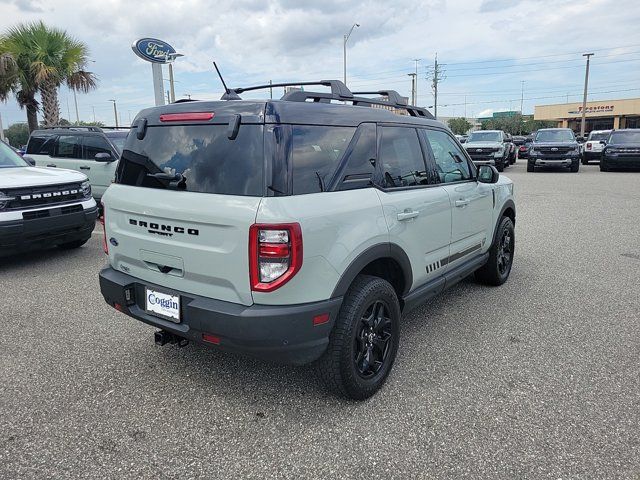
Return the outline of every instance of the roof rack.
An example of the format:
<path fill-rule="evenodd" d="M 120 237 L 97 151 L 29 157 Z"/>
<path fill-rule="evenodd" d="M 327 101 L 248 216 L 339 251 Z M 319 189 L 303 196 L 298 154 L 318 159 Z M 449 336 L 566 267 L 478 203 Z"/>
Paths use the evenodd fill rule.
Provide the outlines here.
<path fill-rule="evenodd" d="M 95 132 L 100 132 L 103 130 L 99 127 L 95 126 L 86 126 L 66 125 L 61 125 L 57 126 L 48 126 L 40 127 L 39 130 L 57 129 L 80 130 L 85 130 Z M 103 128 L 108 128 L 107 126 Z"/>
<path fill-rule="evenodd" d="M 434 119 L 433 115 L 424 108 L 410 105 L 396 90 L 385 90 L 361 92 L 351 92 L 345 84 L 338 80 L 322 80 L 314 82 L 292 82 L 268 84 L 249 87 L 231 89 L 230 91 L 222 96 L 221 100 L 240 100 L 239 94 L 249 91 L 271 88 L 275 87 L 306 86 L 316 85 L 327 86 L 331 88 L 331 93 L 296 90 L 288 92 L 280 99 L 284 101 L 305 102 L 309 100 L 320 103 L 330 103 L 335 100 L 349 102 L 356 106 L 369 106 L 378 105 L 405 110 L 411 116 Z M 355 95 L 379 95 L 388 99 L 386 100 L 375 98 L 360 97 Z"/>

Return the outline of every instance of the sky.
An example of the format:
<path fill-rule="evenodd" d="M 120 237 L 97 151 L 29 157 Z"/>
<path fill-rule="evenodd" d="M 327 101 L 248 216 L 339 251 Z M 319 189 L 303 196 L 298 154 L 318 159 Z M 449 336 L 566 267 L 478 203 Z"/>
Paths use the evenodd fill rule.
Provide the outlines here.
<path fill-rule="evenodd" d="M 436 53 L 445 77 L 439 85 L 438 116 L 486 116 L 495 111 L 519 110 L 522 96 L 524 114 L 532 113 L 535 105 L 561 103 L 581 104 L 585 65 L 582 53 L 592 52 L 589 100 L 640 98 L 640 8 L 636 0 L 584 0 L 580 2 L 549 0 L 393 0 L 346 1 L 340 0 L 159 0 L 137 4 L 120 0 L 0 0 L 0 33 L 18 23 L 40 20 L 62 29 L 88 45 L 91 61 L 87 68 L 98 76 L 99 88 L 88 94 L 76 94 L 80 120 L 95 120 L 114 125 L 112 99 L 116 99 L 121 123 L 127 125 L 138 111 L 154 104 L 150 64 L 135 56 L 130 45 L 142 36 L 164 40 L 185 56 L 175 62 L 176 98 L 218 99 L 223 90 L 211 64 L 215 59 L 230 87 L 273 82 L 343 79 L 343 37 L 354 23 L 358 23 L 347 43 L 348 85 L 352 90 L 394 89 L 408 97 L 411 92 L 410 73 L 418 71 L 418 106 L 431 107 L 434 101 L 430 77 Z M 0 106 L 4 126 L 26 121 L 26 115 L 12 99 Z M 61 117 L 76 120 L 73 96 L 65 85 L 60 88 Z M 244 98 L 263 98 L 269 93 L 264 91 Z"/>

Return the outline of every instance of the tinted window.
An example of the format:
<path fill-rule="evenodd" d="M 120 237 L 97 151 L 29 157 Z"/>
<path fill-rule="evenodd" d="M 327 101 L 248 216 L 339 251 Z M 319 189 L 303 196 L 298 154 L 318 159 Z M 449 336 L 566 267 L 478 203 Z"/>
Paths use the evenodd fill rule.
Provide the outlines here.
<path fill-rule="evenodd" d="M 304 126 L 292 126 L 292 145 L 291 160 L 293 171 L 293 195 L 319 192 L 323 190 L 331 179 L 337 165 L 353 136 L 356 128 L 350 127 Z"/>
<path fill-rule="evenodd" d="M 28 165 L 13 149 L 3 142 L 0 141 L 0 168 L 15 167 L 24 167 Z"/>
<path fill-rule="evenodd" d="M 640 130 L 629 130 L 627 131 L 617 131 L 612 133 L 609 139 L 609 144 L 640 144 Z"/>
<path fill-rule="evenodd" d="M 606 131 L 608 132 L 603 132 L 593 133 L 595 132 L 590 133 L 588 139 L 598 141 L 603 140 L 607 140 L 609 136 L 610 132 Z"/>
<path fill-rule="evenodd" d="M 575 142 L 575 137 L 573 133 L 570 129 L 562 130 L 544 130 L 538 131 L 535 138 L 535 142 L 548 142 L 571 143 Z"/>
<path fill-rule="evenodd" d="M 383 185 L 388 188 L 422 185 L 429 183 L 421 147 L 415 129 L 398 127 L 382 127 L 379 154 L 379 160 L 384 178 Z"/>
<path fill-rule="evenodd" d="M 107 138 L 111 141 L 116 148 L 119 154 L 124 148 L 125 143 L 127 138 L 127 132 L 115 132 L 106 134 Z"/>
<path fill-rule="evenodd" d="M 80 138 L 75 136 L 67 135 L 60 135 L 56 142 L 54 153 L 54 157 L 65 158 L 80 158 L 80 145 L 79 147 Z"/>
<path fill-rule="evenodd" d="M 53 147 L 55 140 L 55 136 L 31 136 L 28 142 L 26 153 L 28 154 L 32 154 L 49 155 L 53 153 Z"/>
<path fill-rule="evenodd" d="M 368 187 L 375 170 L 376 148 L 376 127 L 372 124 L 364 124 L 359 127 L 355 139 L 355 144 L 352 149 L 348 152 L 345 161 L 345 166 L 340 175 L 340 179 L 339 190 L 347 190 Z"/>
<path fill-rule="evenodd" d="M 93 160 L 96 154 L 101 153 L 107 153 L 113 155 L 113 153 L 109 145 L 105 139 L 99 136 L 87 136 L 83 138 L 83 158 Z"/>
<path fill-rule="evenodd" d="M 263 127 L 259 125 L 241 125 L 237 137 L 233 140 L 228 139 L 228 125 L 195 125 L 191 126 L 149 127 L 143 140 L 138 140 L 134 134 L 128 139 L 119 164 L 117 175 L 117 182 L 126 184 L 154 188 L 166 188 L 167 182 L 146 175 L 159 173 L 182 174 L 183 180 L 177 188 L 189 191 L 233 195 L 262 196 L 264 163 L 263 146 Z"/>
<path fill-rule="evenodd" d="M 424 132 L 432 151 L 436 167 L 436 169 L 441 183 L 448 183 L 470 179 L 472 175 L 470 168 L 465 156 L 453 139 L 446 132 L 435 130 L 421 130 Z"/>

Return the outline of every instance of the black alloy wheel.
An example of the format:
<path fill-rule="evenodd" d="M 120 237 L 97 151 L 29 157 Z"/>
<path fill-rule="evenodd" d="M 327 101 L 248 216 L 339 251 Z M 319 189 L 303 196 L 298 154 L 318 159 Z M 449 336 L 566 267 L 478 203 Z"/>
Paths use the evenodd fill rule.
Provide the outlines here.
<path fill-rule="evenodd" d="M 370 305 L 366 310 L 359 323 L 354 340 L 354 359 L 356 370 L 362 378 L 367 379 L 376 375 L 383 367 L 389 356 L 392 334 L 392 322 L 387 308 L 382 301 L 377 300 Z"/>
<path fill-rule="evenodd" d="M 497 267 L 500 274 L 505 275 L 511 267 L 513 256 L 513 249 L 512 232 L 508 229 L 504 229 L 497 250 Z"/>

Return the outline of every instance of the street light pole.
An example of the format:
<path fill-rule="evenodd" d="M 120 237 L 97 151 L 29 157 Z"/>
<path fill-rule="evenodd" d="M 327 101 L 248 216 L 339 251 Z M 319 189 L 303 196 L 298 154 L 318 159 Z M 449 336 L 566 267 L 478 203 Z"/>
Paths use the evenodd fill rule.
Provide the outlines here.
<path fill-rule="evenodd" d="M 415 83 L 413 101 L 412 105 L 417 106 L 418 90 L 418 62 L 422 59 L 414 59 L 415 65 Z"/>
<path fill-rule="evenodd" d="M 410 73 L 407 75 L 411 77 L 411 105 L 416 105 L 416 82 L 417 74 L 413 73 Z"/>
<path fill-rule="evenodd" d="M 347 59 L 346 48 L 347 42 L 353 31 L 355 27 L 360 27 L 360 25 L 356 23 L 354 23 L 348 33 L 344 35 L 343 42 L 343 79 L 345 86 L 347 83 Z"/>
<path fill-rule="evenodd" d="M 118 116 L 117 110 L 116 101 L 115 99 L 111 99 L 108 101 L 113 102 L 114 111 L 115 123 L 115 127 L 117 128 L 119 127 Z"/>
<path fill-rule="evenodd" d="M 587 53 L 582 55 L 587 59 L 586 63 L 585 78 L 583 99 L 581 121 L 581 127 L 580 132 L 581 130 L 580 136 L 584 138 L 585 132 L 585 119 L 587 98 L 588 88 L 589 66 L 590 61 L 590 57 L 594 55 L 593 53 Z"/>
<path fill-rule="evenodd" d="M 521 82 L 521 93 L 520 112 L 519 132 L 520 136 L 522 133 L 522 126 L 523 118 L 522 120 L 523 114 L 523 104 L 524 86 L 525 82 L 523 79 Z"/>

